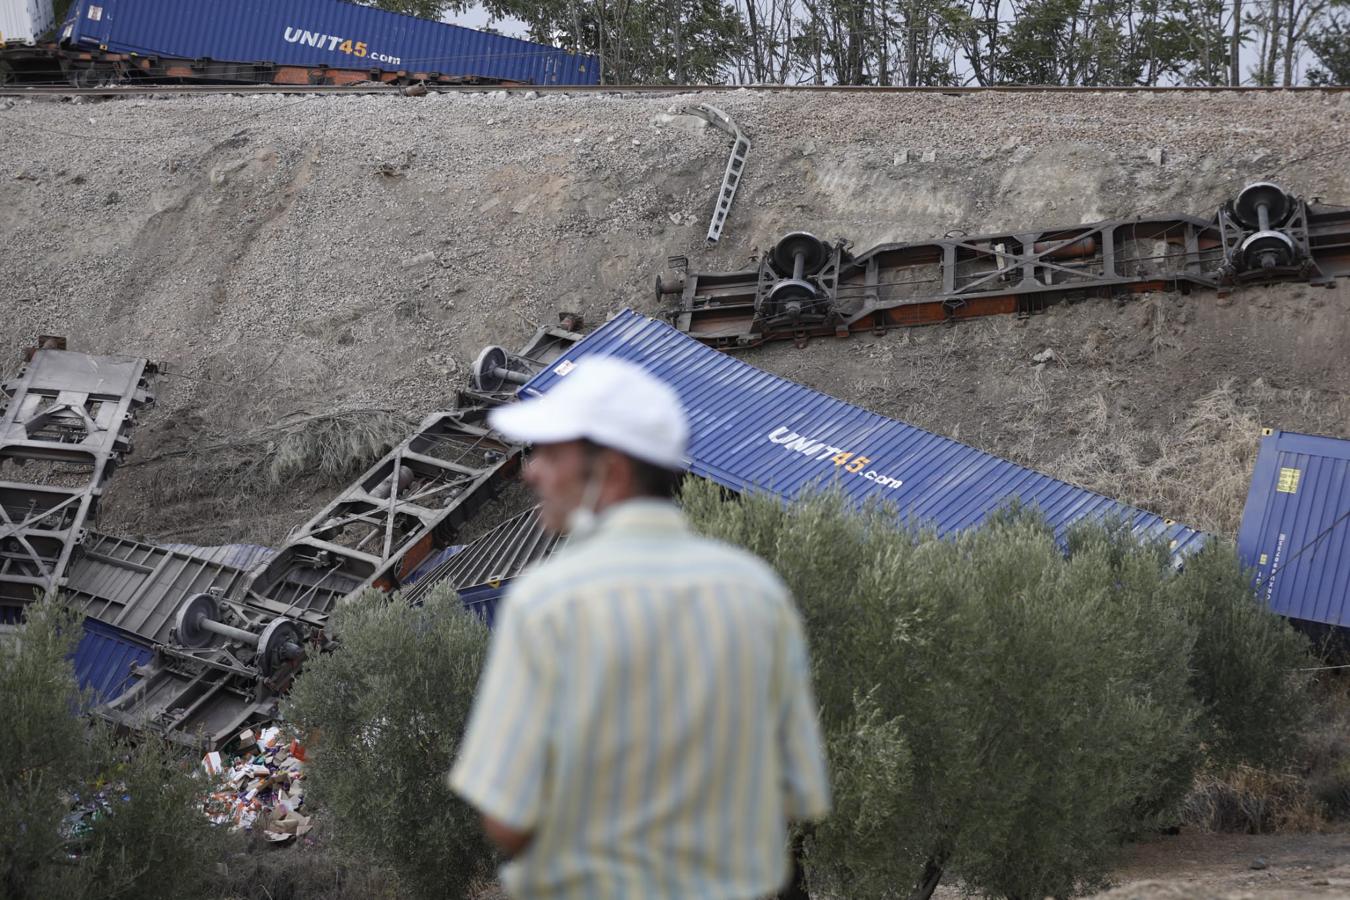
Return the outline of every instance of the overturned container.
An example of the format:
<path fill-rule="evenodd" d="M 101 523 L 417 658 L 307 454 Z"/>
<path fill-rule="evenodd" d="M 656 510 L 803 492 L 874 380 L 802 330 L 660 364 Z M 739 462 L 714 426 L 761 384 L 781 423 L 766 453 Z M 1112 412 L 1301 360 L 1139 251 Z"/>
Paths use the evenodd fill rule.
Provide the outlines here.
<path fill-rule="evenodd" d="M 839 400 L 749 365 L 677 331 L 668 324 L 626 310 L 574 346 L 520 390 L 522 395 L 545 393 L 588 356 L 615 356 L 634 362 L 671 385 L 678 392 L 691 422 L 687 470 L 738 492 L 761 490 L 789 499 L 815 487 L 836 487 L 853 501 L 881 500 L 894 507 L 904 520 L 948 534 L 977 526 L 992 514 L 1014 503 L 1038 510 L 1061 539 L 1068 528 L 1083 520 L 1120 519 L 1142 538 L 1164 541 L 1177 561 L 1202 546 L 1209 536 L 1203 532 L 1013 463 L 953 440 Z"/>
<path fill-rule="evenodd" d="M 325 69 L 367 72 L 372 81 L 389 72 L 407 73 L 416 80 L 440 80 L 440 76 L 534 84 L 585 85 L 599 83 L 599 66 L 596 57 L 571 53 L 555 47 L 337 0 L 77 0 L 71 7 L 61 33 L 62 41 L 72 46 L 143 58 L 166 58 L 190 62 L 192 71 L 168 70 L 184 77 L 214 77 L 226 80 L 257 80 L 212 65 L 291 67 L 307 72 Z"/>
<path fill-rule="evenodd" d="M 1273 611 L 1292 619 L 1341 627 L 1350 625 L 1350 440 L 1268 429 L 1260 447 L 1237 543 L 1243 561 L 1254 569 L 1258 593 Z"/>

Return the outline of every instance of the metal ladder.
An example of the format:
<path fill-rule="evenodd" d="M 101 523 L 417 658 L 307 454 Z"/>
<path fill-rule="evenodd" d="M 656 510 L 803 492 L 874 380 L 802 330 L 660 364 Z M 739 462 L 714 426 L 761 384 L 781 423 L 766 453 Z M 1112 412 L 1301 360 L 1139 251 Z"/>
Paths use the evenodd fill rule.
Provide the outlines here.
<path fill-rule="evenodd" d="M 679 109 L 680 114 L 698 116 L 733 137 L 733 148 L 727 164 L 707 234 L 707 243 L 715 243 L 719 240 L 726 220 L 729 214 L 751 145 L 749 139 L 744 135 L 731 117 L 716 107 L 709 104 L 700 104 Z"/>

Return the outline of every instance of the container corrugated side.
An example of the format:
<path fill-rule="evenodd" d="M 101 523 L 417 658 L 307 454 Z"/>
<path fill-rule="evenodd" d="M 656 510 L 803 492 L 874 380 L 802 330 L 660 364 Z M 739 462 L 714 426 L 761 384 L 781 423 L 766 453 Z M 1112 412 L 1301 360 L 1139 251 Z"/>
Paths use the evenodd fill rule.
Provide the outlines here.
<path fill-rule="evenodd" d="M 446 582 L 456 590 L 514 579 L 536 562 L 550 555 L 566 538 L 544 531 L 535 506 L 500 523 L 465 547 L 458 553 L 424 573 L 419 581 L 403 593 L 408 602 L 418 603 L 435 585 Z"/>
<path fill-rule="evenodd" d="M 277 551 L 271 548 L 253 544 L 237 544 L 208 546 L 174 543 L 159 544 L 163 549 L 193 557 L 202 561 L 247 571 L 266 563 L 276 555 Z"/>
<path fill-rule="evenodd" d="M 46 34 L 55 24 L 52 0 L 0 0 L 0 46 L 31 45 Z"/>
<path fill-rule="evenodd" d="M 150 643 L 120 628 L 91 617 L 86 617 L 83 622 L 82 634 L 71 657 L 73 670 L 80 688 L 92 690 L 95 701 L 101 703 L 110 701 L 134 684 L 136 679 L 132 674 L 132 665 L 146 666 L 153 657 L 154 651 Z M 22 609 L 18 607 L 6 607 L 0 610 L 0 624 L 12 628 L 20 626 Z"/>
<path fill-rule="evenodd" d="M 671 384 L 680 395 L 691 421 L 688 470 L 737 491 L 761 489 L 790 499 L 813 486 L 838 485 L 853 501 L 882 500 L 896 507 L 902 517 L 946 534 L 970 528 L 1014 500 L 1039 509 L 1060 537 L 1070 525 L 1085 519 L 1122 518 L 1142 537 L 1165 541 L 1177 559 L 1201 547 L 1207 538 L 1204 533 L 913 426 L 868 411 L 764 371 L 689 338 L 665 323 L 626 310 L 584 339 L 520 389 L 524 395 L 546 392 L 579 360 L 589 355 L 609 355 L 631 360 Z"/>
<path fill-rule="evenodd" d="M 1239 552 L 1245 563 L 1254 569 L 1259 594 L 1274 611 L 1293 619 L 1339 626 L 1350 626 L 1350 440 L 1275 430 L 1263 438 L 1254 471 L 1238 539 Z"/>
<path fill-rule="evenodd" d="M 117 627 L 92 618 L 85 618 L 83 633 L 73 656 L 75 673 L 81 688 L 92 690 L 98 702 L 107 702 L 115 698 L 135 683 L 131 667 L 148 665 L 155 651 L 146 642 Z"/>
<path fill-rule="evenodd" d="M 424 559 L 405 577 L 401 581 L 400 590 L 405 591 L 409 588 L 421 582 L 437 569 L 464 549 L 464 545 L 452 545 L 430 554 Z"/>
<path fill-rule="evenodd" d="M 77 44 L 137 55 L 342 69 L 404 71 L 493 78 L 537 84 L 598 84 L 599 68 L 596 57 L 574 54 L 541 44 L 371 8 L 337 0 L 207 0 L 81 0 L 67 39 Z"/>

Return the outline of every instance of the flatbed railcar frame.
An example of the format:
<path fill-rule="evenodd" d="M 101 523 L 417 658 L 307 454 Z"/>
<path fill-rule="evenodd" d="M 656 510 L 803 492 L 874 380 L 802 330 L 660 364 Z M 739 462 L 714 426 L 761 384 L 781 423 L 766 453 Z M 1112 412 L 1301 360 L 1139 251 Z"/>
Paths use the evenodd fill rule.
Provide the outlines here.
<path fill-rule="evenodd" d="M 301 87 L 426 84 L 431 85 L 525 87 L 525 82 L 411 69 L 393 70 L 284 65 L 264 61 L 241 62 L 121 53 L 70 47 L 54 42 L 0 50 L 0 86 L 50 86 L 63 84 L 81 90 L 95 90 L 108 85 L 233 85 L 252 86 L 279 85 Z"/>

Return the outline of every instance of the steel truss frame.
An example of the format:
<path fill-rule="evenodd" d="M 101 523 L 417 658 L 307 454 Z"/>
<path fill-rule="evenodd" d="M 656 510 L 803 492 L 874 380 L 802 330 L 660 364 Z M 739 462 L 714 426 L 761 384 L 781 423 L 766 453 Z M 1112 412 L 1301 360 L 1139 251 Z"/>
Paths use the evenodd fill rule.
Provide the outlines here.
<path fill-rule="evenodd" d="M 276 555 L 247 573 L 237 567 L 188 553 L 98 534 L 77 568 L 73 590 L 93 615 L 135 630 L 158 644 L 154 662 L 136 671 L 137 684 L 98 712 L 127 729 L 159 731 L 184 745 L 218 747 L 245 726 L 275 718 L 277 701 L 299 668 L 299 661 L 266 678 L 257 664 L 255 649 L 225 636 L 200 649 L 184 647 L 172 627 L 183 602 L 198 592 L 214 593 L 229 625 L 259 636 L 280 618 L 296 624 L 311 651 L 326 645 L 325 627 L 335 605 L 370 588 L 394 592 L 431 551 L 446 546 L 519 465 L 522 448 L 504 441 L 486 427 L 486 412 L 509 398 L 502 394 L 461 394 L 463 407 L 427 416 L 421 426 L 294 533 Z M 547 365 L 580 339 L 581 317 L 563 313 L 557 326 L 541 326 L 511 362 L 531 372 Z"/>
<path fill-rule="evenodd" d="M 521 447 L 504 442 L 485 426 L 486 406 L 436 413 L 291 536 L 276 555 L 247 574 L 223 564 L 183 561 L 184 554 L 159 548 L 153 559 L 141 558 L 127 542 L 104 554 L 106 539 L 100 540 L 98 555 L 125 570 L 138 564 L 147 580 L 160 573 L 154 586 L 134 589 L 139 599 L 128 598 L 117 617 L 153 630 L 158 644 L 155 661 L 136 672 L 139 683 L 98 711 L 124 728 L 156 730 L 185 745 L 219 747 L 247 725 L 275 718 L 277 703 L 301 665 L 299 660 L 268 677 L 259 668 L 255 648 L 224 636 L 199 649 L 185 647 L 171 626 L 181 603 L 198 591 L 215 593 L 229 625 L 259 636 L 280 618 L 297 624 L 309 653 L 326 645 L 325 628 L 336 603 L 370 588 L 392 591 L 435 548 L 446 545 L 519 465 Z M 109 593 L 114 582 L 105 576 L 100 585 L 86 587 L 87 594 Z M 90 601 L 111 609 L 113 600 L 97 597 Z"/>
<path fill-rule="evenodd" d="M 295 616 L 307 612 L 325 617 L 341 598 L 372 588 L 391 591 L 435 548 L 450 543 L 458 530 L 495 494 L 503 480 L 518 468 L 521 447 L 503 441 L 485 426 L 486 406 L 433 414 L 410 436 L 366 472 L 355 483 L 297 530 L 276 556 L 253 573 L 242 596 L 243 601 L 275 615 Z"/>
<path fill-rule="evenodd" d="M 36 462 L 47 464 L 33 481 L 0 480 L 0 605 L 21 605 L 64 586 L 68 567 L 95 514 L 104 486 L 123 457 L 131 452 L 130 432 L 137 412 L 154 403 L 148 381 L 157 369 L 145 359 L 90 355 L 51 348 L 65 343 L 54 338 L 44 340 L 44 348 L 36 350 L 17 379 L 3 386 L 4 412 L 0 420 L 0 471 Z"/>

